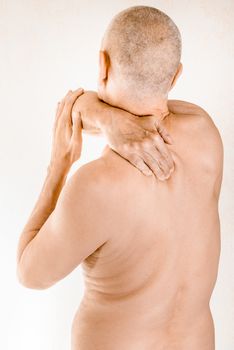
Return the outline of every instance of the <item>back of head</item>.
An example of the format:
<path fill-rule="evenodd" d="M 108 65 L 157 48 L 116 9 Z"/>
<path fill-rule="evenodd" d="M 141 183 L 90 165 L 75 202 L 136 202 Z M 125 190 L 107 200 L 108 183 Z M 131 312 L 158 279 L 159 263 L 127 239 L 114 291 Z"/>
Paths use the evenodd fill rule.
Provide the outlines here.
<path fill-rule="evenodd" d="M 167 98 L 171 83 L 179 65 L 181 56 L 181 36 L 177 27 L 170 17 L 161 11 L 155 8 L 146 6 L 135 6 L 122 11 L 113 18 L 106 31 L 102 43 L 102 49 L 108 53 L 112 67 L 115 71 L 121 86 L 125 92 L 130 91 L 136 98 L 153 97 Z"/>

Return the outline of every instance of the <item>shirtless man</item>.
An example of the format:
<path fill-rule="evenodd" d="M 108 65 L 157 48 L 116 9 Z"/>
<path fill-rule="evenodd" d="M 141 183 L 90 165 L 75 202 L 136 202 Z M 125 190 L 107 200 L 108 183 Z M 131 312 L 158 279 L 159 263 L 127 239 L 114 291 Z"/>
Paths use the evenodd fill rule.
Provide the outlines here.
<path fill-rule="evenodd" d="M 154 8 L 138 6 L 125 10 L 115 17 L 105 33 L 100 54 L 100 72 L 98 93 L 77 91 L 69 94 L 60 104 L 56 118 L 52 157 L 43 191 L 19 240 L 17 272 L 20 282 L 28 288 L 43 289 L 48 288 L 63 278 L 81 264 L 83 269 L 85 281 L 85 293 L 72 323 L 72 350 L 214 350 L 215 346 L 213 322 L 209 304 L 217 276 L 220 248 L 220 231 L 218 209 L 218 202 L 222 178 L 223 149 L 220 135 L 211 118 L 203 109 L 189 102 L 173 100 L 168 101 L 166 97 L 181 73 L 180 54 L 180 38 L 178 29 L 168 16 Z M 64 186 L 70 164 L 79 158 L 81 150 L 81 127 L 91 131 L 99 130 L 100 125 L 113 144 L 121 137 L 125 145 L 116 152 L 107 145 L 101 157 L 79 168 Z M 153 144 L 159 141 L 159 137 L 153 139 L 154 125 L 160 125 L 161 130 L 168 130 L 174 142 L 166 144 L 174 162 L 174 172 L 169 176 L 173 167 L 170 157 L 161 143 L 154 149 Z M 143 126 L 148 133 L 143 149 L 133 140 Z M 69 116 L 72 105 L 73 133 L 70 127 Z M 138 169 L 146 174 L 149 167 L 156 176 L 145 176 Z"/>

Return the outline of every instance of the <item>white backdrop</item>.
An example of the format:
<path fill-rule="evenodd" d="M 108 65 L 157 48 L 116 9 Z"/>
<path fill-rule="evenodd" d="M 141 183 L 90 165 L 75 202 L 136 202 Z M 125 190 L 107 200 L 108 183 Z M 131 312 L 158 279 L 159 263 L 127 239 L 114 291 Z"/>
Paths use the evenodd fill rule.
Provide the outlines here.
<path fill-rule="evenodd" d="M 52 129 L 56 104 L 66 94 L 67 90 L 81 86 L 86 89 L 96 89 L 98 51 L 102 35 L 111 17 L 124 8 L 135 5 L 152 5 L 164 11 L 176 22 L 181 31 L 183 42 L 182 60 L 184 67 L 183 73 L 169 98 L 186 100 L 200 105 L 211 115 L 219 129 L 224 142 L 225 154 L 224 178 L 220 200 L 220 210 L 222 234 L 222 249 L 218 279 L 212 298 L 211 304 L 216 328 L 216 350 L 234 350 L 234 275 L 233 271 L 234 239 L 233 231 L 234 221 L 233 205 L 231 201 L 234 197 L 233 175 L 234 93 L 233 81 L 234 45 L 234 0 L 189 0 L 131 1 L 122 0 L 114 1 L 60 0 L 54 1 L 38 0 L 0 0 L 0 105 L 1 109 L 0 138 L 0 199 L 1 226 L 0 241 L 1 294 L 0 303 L 0 348 L 6 350 L 68 350 L 70 346 L 70 332 L 71 322 L 83 294 L 83 282 L 80 268 L 75 269 L 69 276 L 50 289 L 41 291 L 27 289 L 18 284 L 16 277 L 16 249 L 19 236 L 34 205 L 42 186 L 50 157 Z M 105 139 L 85 136 L 82 159 L 75 164 L 72 171 L 83 163 L 98 157 L 105 143 Z"/>

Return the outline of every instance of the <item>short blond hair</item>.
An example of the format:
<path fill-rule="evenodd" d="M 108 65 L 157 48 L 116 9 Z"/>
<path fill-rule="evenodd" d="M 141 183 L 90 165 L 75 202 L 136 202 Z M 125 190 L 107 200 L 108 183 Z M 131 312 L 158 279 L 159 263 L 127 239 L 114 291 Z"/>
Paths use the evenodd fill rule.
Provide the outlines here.
<path fill-rule="evenodd" d="M 120 12 L 113 18 L 104 35 L 102 43 L 102 49 L 108 53 L 111 63 L 117 70 L 119 79 L 123 80 L 126 89 L 130 89 L 135 93 L 140 92 L 141 96 L 151 95 L 166 96 L 168 92 L 170 85 L 169 85 L 177 70 L 181 59 L 181 36 L 178 28 L 171 18 L 163 12 L 153 7 L 143 6 L 134 6 Z"/>

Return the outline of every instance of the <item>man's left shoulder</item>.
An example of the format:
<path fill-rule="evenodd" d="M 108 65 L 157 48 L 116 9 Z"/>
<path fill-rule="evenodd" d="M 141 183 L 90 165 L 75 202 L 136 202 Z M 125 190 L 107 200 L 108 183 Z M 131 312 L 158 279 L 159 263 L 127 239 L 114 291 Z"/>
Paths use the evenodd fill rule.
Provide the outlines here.
<path fill-rule="evenodd" d="M 73 174 L 69 180 L 74 183 L 74 186 L 87 192 L 87 195 L 90 195 L 91 199 L 94 195 L 96 196 L 104 198 L 104 196 L 106 200 L 113 195 L 116 188 L 113 183 L 117 183 L 117 175 L 114 170 L 113 165 L 110 161 L 106 161 L 105 157 L 101 157 L 84 164 L 79 167 Z"/>

